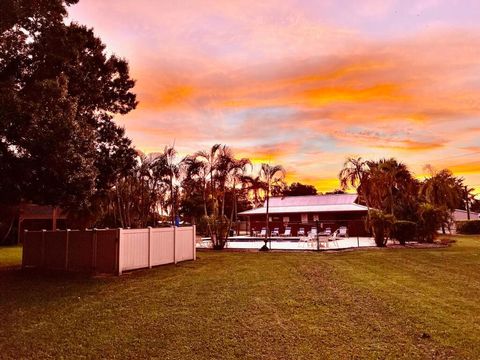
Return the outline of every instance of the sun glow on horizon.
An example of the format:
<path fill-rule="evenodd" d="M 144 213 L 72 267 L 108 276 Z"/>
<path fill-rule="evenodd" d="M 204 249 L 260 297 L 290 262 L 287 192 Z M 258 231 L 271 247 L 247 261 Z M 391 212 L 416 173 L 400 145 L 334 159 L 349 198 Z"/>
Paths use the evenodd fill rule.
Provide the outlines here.
<path fill-rule="evenodd" d="M 252 0 L 220 2 L 193 0 L 187 4 L 139 0 L 134 4 L 125 0 L 83 0 L 69 9 L 71 19 L 92 27 L 108 45 L 108 51 L 128 59 L 132 75 L 137 81 L 135 89 L 139 102 L 138 109 L 125 116 L 116 118 L 140 150 L 156 153 L 174 142 L 180 153 L 189 154 L 217 143 L 228 144 L 239 157 L 248 157 L 256 164 L 267 162 L 283 165 L 290 173 L 289 179 L 315 185 L 321 192 L 338 188 L 337 175 L 346 157 L 353 154 L 366 158 L 395 157 L 408 165 L 417 174 L 426 163 L 439 168 L 448 167 L 456 174 L 464 177 L 470 186 L 480 189 L 480 153 L 478 143 L 480 132 L 480 66 L 478 62 L 480 31 L 476 14 L 480 13 L 480 3 L 467 0 L 459 7 L 448 1 L 420 0 L 414 4 L 397 1 L 379 2 L 375 0 L 331 2 L 293 1 L 277 2 L 269 0 L 260 3 Z"/>

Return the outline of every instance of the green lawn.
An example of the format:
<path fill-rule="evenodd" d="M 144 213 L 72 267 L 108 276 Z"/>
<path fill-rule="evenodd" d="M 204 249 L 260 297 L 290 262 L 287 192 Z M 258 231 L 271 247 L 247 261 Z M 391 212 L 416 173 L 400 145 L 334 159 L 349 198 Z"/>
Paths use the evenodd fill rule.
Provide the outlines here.
<path fill-rule="evenodd" d="M 19 266 L 21 265 L 22 248 L 19 246 L 12 246 L 6 247 L 0 246 L 0 272 L 2 269 Z"/>
<path fill-rule="evenodd" d="M 18 270 L 0 270 L 0 358 L 96 358 L 221 359 L 394 358 L 419 359 L 446 358 L 480 358 L 480 237 L 458 237 L 456 244 L 444 249 L 379 249 L 333 253 L 261 253 L 199 252 L 197 261 L 131 273 L 121 277 L 95 278 L 26 274 Z M 11 261 L 12 254 L 20 258 L 19 249 L 0 248 L 0 261 Z"/>

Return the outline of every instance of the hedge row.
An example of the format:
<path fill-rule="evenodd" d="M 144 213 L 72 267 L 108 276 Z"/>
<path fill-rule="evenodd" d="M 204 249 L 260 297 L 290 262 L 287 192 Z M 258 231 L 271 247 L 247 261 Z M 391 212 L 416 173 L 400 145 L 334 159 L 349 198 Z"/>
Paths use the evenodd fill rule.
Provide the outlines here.
<path fill-rule="evenodd" d="M 456 229 L 457 233 L 464 234 L 480 234 L 480 220 L 466 220 L 464 221 L 456 221 Z"/>

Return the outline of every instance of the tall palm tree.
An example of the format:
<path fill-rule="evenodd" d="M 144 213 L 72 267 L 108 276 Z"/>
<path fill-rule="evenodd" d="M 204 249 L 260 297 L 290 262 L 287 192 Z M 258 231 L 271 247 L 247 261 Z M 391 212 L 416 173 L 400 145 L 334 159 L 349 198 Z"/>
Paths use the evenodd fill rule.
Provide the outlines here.
<path fill-rule="evenodd" d="M 438 207 L 444 206 L 449 209 L 454 210 L 462 200 L 464 191 L 463 180 L 454 176 L 450 170 L 445 169 L 438 172 L 432 173 L 430 177 L 426 178 L 423 182 L 420 189 L 420 194 L 425 197 L 426 201 Z"/>
<path fill-rule="evenodd" d="M 266 227 L 265 244 L 261 249 L 268 250 L 267 244 L 269 233 L 269 202 L 272 185 L 277 183 L 282 180 L 285 176 L 285 169 L 280 165 L 271 165 L 264 163 L 262 163 L 260 171 L 260 177 L 263 181 L 265 185 L 266 207 Z"/>
<path fill-rule="evenodd" d="M 362 181 L 368 170 L 367 162 L 360 157 L 356 158 L 348 157 L 344 163 L 342 169 L 339 174 L 340 185 L 343 190 L 346 190 L 350 188 L 354 188 L 356 189 L 360 186 Z"/>
<path fill-rule="evenodd" d="M 256 208 L 260 206 L 263 202 L 260 192 L 264 191 L 265 185 L 260 176 L 246 175 L 242 177 L 242 183 L 249 196 L 253 197 L 253 206 Z"/>
<path fill-rule="evenodd" d="M 174 226 L 176 217 L 177 193 L 175 186 L 181 175 L 183 167 L 182 161 L 177 162 L 176 159 L 177 152 L 173 146 L 166 146 L 161 154 L 154 161 L 153 167 L 155 175 L 159 180 L 167 185 L 169 189 L 170 201 L 170 214 L 173 227 Z"/>
<path fill-rule="evenodd" d="M 231 181 L 232 197 L 232 209 L 230 218 L 232 223 L 233 220 L 238 221 L 237 213 L 238 215 L 237 192 L 237 185 L 241 185 L 245 175 L 248 167 L 252 165 L 250 160 L 246 158 L 239 159 L 233 159 L 229 171 L 229 176 Z"/>
<path fill-rule="evenodd" d="M 393 158 L 388 159 L 380 159 L 375 165 L 378 171 L 377 187 L 381 187 L 385 188 L 388 195 L 385 200 L 385 207 L 390 214 L 394 216 L 395 200 L 395 195 L 404 193 L 408 189 L 408 185 L 413 179 L 413 178 L 406 165 Z M 372 163 L 372 167 L 374 167 Z"/>
<path fill-rule="evenodd" d="M 219 164 L 220 160 L 220 156 L 222 145 L 220 144 L 214 144 L 209 151 L 199 151 L 194 153 L 193 158 L 203 163 L 203 171 L 205 175 L 205 194 L 204 198 L 205 208 L 207 208 L 207 186 L 209 187 L 210 196 L 212 204 L 212 213 L 216 212 L 215 207 L 218 211 L 218 200 L 215 195 L 216 193 L 217 186 L 216 182 L 217 178 L 217 171 Z M 208 215 L 208 211 L 206 211 L 206 216 Z M 209 184 L 207 185 L 207 181 Z"/>
<path fill-rule="evenodd" d="M 370 193 L 369 174 L 370 176 L 368 162 L 364 160 L 360 157 L 354 158 L 349 156 L 344 163 L 343 167 L 338 176 L 340 181 L 341 189 L 346 190 L 352 188 L 354 188 L 359 196 L 365 203 L 370 208 L 370 199 L 369 195 Z"/>

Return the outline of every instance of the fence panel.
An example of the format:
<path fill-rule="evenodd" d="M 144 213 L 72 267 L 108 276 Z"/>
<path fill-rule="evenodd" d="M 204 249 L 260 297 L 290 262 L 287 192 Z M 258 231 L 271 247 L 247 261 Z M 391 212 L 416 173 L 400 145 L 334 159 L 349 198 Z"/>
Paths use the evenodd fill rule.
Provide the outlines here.
<path fill-rule="evenodd" d="M 93 243 L 93 231 L 69 231 L 68 252 L 68 270 L 75 271 L 92 271 L 94 267 L 93 260 L 93 250 L 94 252 Z"/>
<path fill-rule="evenodd" d="M 123 230 L 122 228 L 121 233 L 120 249 L 122 270 L 129 270 L 148 267 L 149 265 L 149 229 L 133 229 Z"/>
<path fill-rule="evenodd" d="M 22 263 L 24 267 L 39 267 L 43 265 L 43 232 L 36 231 L 34 232 L 25 232 L 24 236 L 23 245 L 22 259 Z"/>
<path fill-rule="evenodd" d="M 150 257 L 151 261 L 150 266 L 162 265 L 172 263 L 174 262 L 174 233 L 172 228 L 151 228 L 150 250 L 151 254 Z"/>
<path fill-rule="evenodd" d="M 193 232 L 193 227 L 181 227 L 176 229 L 176 252 L 175 250 L 176 257 L 176 261 L 194 260 L 194 251 L 195 253 L 194 247 L 192 244 L 192 237 L 195 245 L 195 235 Z"/>
<path fill-rule="evenodd" d="M 45 238 L 44 253 L 45 260 L 44 261 L 45 267 L 48 269 L 52 269 L 56 270 L 61 269 L 66 269 L 67 259 L 66 248 L 67 250 L 67 245 L 66 241 L 67 237 L 67 231 L 46 231 L 44 234 Z"/>
<path fill-rule="evenodd" d="M 100 273 L 104 273 L 113 274 L 117 273 L 118 269 L 118 252 L 119 230 L 109 229 L 107 230 L 95 230 L 95 237 L 93 241 L 96 242 L 96 251 L 92 255 L 95 259 L 95 264 L 94 271 Z"/>

